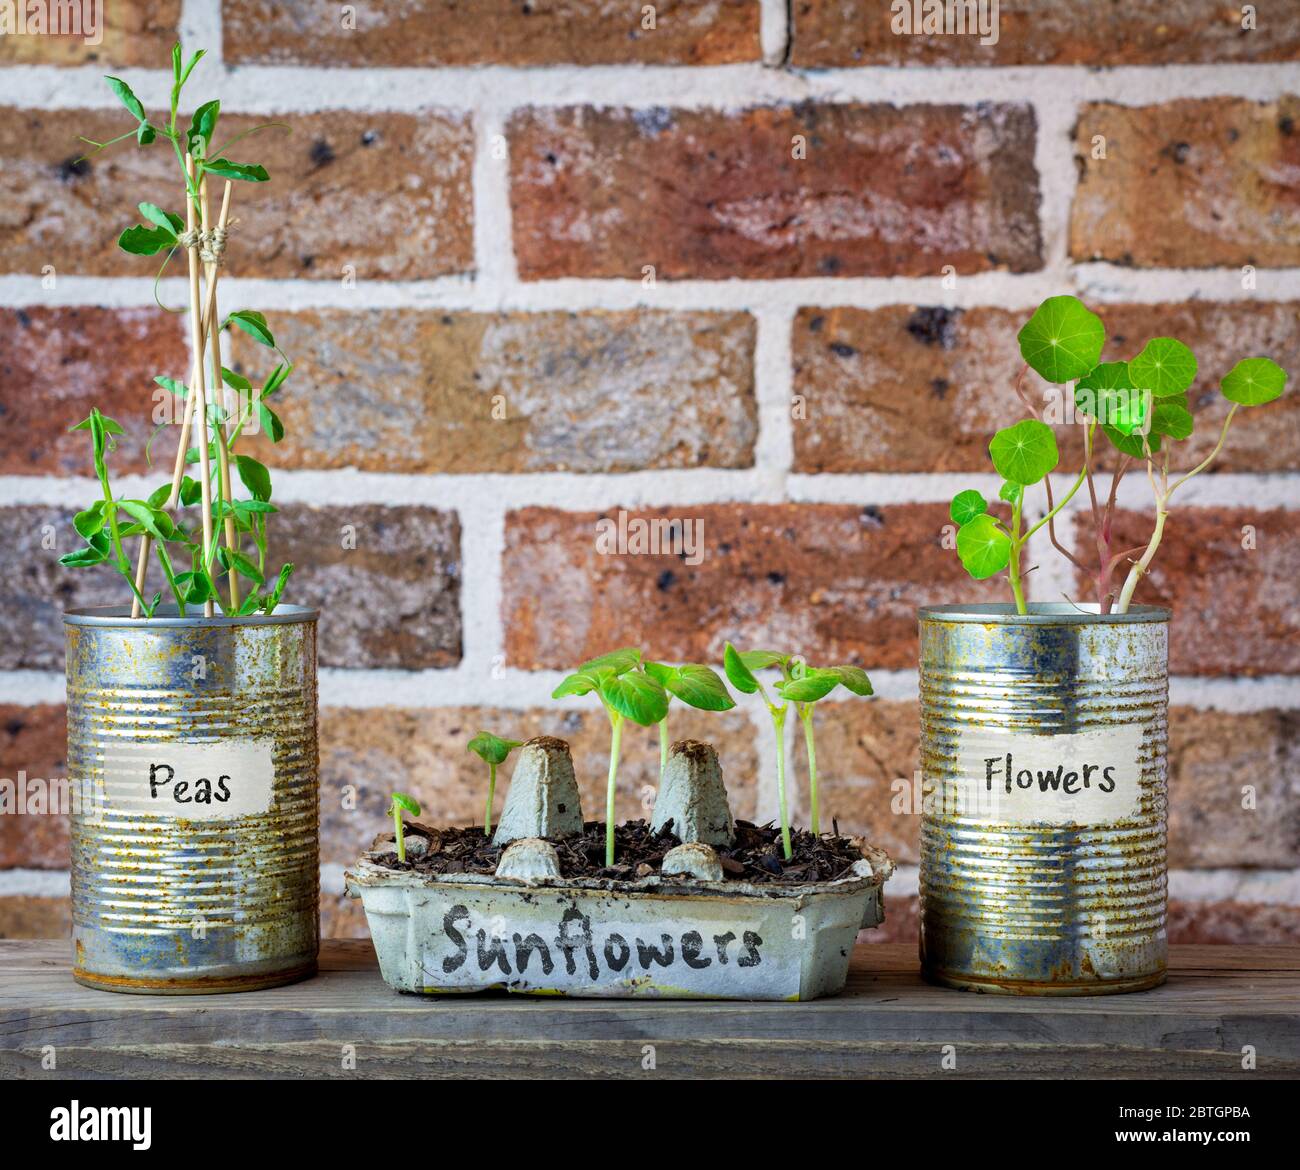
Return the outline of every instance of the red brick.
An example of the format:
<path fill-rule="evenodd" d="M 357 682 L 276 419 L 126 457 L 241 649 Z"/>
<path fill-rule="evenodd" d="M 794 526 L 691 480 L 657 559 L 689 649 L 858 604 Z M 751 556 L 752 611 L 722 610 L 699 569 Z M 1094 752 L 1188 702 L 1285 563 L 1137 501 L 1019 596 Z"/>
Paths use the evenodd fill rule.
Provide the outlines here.
<path fill-rule="evenodd" d="M 179 25 L 181 0 L 114 0 L 110 3 L 95 4 L 92 9 L 99 13 L 99 44 L 87 44 L 86 25 L 81 26 L 81 35 L 45 35 L 8 33 L 0 38 L 0 65 L 99 65 L 104 66 L 170 68 L 171 47 L 180 36 Z M 75 4 L 77 12 L 93 7 L 88 4 Z M 41 7 L 52 14 L 57 7 L 48 3 Z M 6 6 L 22 10 L 23 3 Z"/>
<path fill-rule="evenodd" d="M 1012 387 L 1023 364 L 1015 337 L 1030 311 L 905 305 L 872 310 L 808 307 L 797 312 L 793 332 L 794 390 L 805 399 L 805 418 L 794 418 L 795 469 L 802 472 L 989 472 L 988 443 L 994 431 L 1026 415 Z M 1108 330 L 1105 360 L 1131 359 L 1152 336 L 1175 336 L 1195 351 L 1201 369 L 1190 399 L 1198 418 L 1196 433 L 1179 449 L 1189 467 L 1210 454 L 1229 406 L 1217 388 L 1221 379 L 1241 357 L 1266 354 L 1290 370 L 1300 371 L 1300 304 L 1259 302 L 1224 303 L 1193 301 L 1185 303 L 1095 305 Z M 1300 470 L 1300 396 L 1292 393 L 1265 409 L 1238 411 L 1227 443 L 1213 466 L 1216 470 L 1265 472 Z M 1057 427 L 1063 470 L 1077 469 L 1083 453 L 1080 427 Z M 1036 403 L 1059 402 L 1059 393 L 1030 371 L 1024 384 Z M 1104 443 L 1100 466 L 1110 467 L 1110 446 Z"/>
<path fill-rule="evenodd" d="M 271 129 L 242 140 L 230 152 L 239 161 L 263 162 L 272 176 L 269 184 L 236 183 L 231 215 L 239 220 L 227 250 L 228 273 L 239 276 L 344 279 L 349 268 L 356 279 L 419 279 L 469 271 L 474 266 L 471 183 L 473 131 L 467 114 L 377 114 L 334 111 L 289 116 L 292 133 Z M 26 110 L 0 109 L 0 271 L 39 274 L 47 264 L 66 274 L 153 277 L 161 261 L 122 253 L 115 244 L 121 230 L 138 222 L 137 201 L 148 200 L 173 209 L 182 206 L 176 159 L 164 141 L 141 150 L 131 139 L 80 163 L 79 134 L 104 142 L 128 129 L 126 111 Z M 258 122 L 246 116 L 222 117 L 217 146 Z M 183 276 L 183 265 L 173 259 L 174 272 Z M 222 302 L 224 311 L 242 306 Z"/>
<path fill-rule="evenodd" d="M 586 819 L 603 821 L 609 750 L 609 724 L 603 712 L 576 699 L 522 712 L 488 708 L 400 709 L 325 708 L 321 716 L 322 861 L 350 864 L 391 821 L 385 814 L 393 790 L 406 791 L 420 802 L 422 822 L 435 825 L 482 825 L 487 790 L 487 768 L 465 745 L 476 732 L 484 729 L 521 741 L 540 734 L 559 736 L 570 743 Z M 700 737 L 717 745 L 734 813 L 747 819 L 755 815 L 757 763 L 750 720 L 740 711 L 709 715 L 674 705 L 669 718 L 673 738 Z M 620 820 L 648 817 L 658 779 L 658 732 L 629 725 L 623 736 L 617 787 L 617 815 Z M 499 770 L 493 823 L 503 807 L 515 761 L 514 757 Z"/>
<path fill-rule="evenodd" d="M 1084 108 L 1076 127 L 1076 155 L 1080 176 L 1070 224 L 1070 254 L 1077 260 L 1104 260 L 1138 267 L 1293 266 L 1300 263 L 1300 186 L 1293 177 L 1300 166 L 1300 97 L 1289 95 L 1275 102 L 1261 103 L 1232 98 L 1185 100 L 1143 108 L 1099 103 Z M 1094 142 L 1104 138 L 1106 158 L 1093 158 Z"/>
<path fill-rule="evenodd" d="M 459 662 L 461 637 L 459 523 L 453 514 L 429 508 L 364 505 L 329 508 L 287 504 L 270 521 L 268 566 L 276 573 L 283 562 L 298 566 L 285 594 L 285 601 L 320 606 L 319 661 L 321 666 L 417 669 L 447 667 Z M 0 620 L 6 628 L 23 628 L 25 637 L 0 643 L 0 669 L 62 669 L 64 640 L 61 613 L 69 607 L 127 603 L 130 591 L 114 568 L 69 569 L 58 564 L 59 557 L 83 544 L 72 528 L 72 512 L 56 508 L 32 506 L 0 508 L 0 538 L 11 552 L 13 569 L 0 582 Z M 163 588 L 155 564 L 149 587 Z M 355 548 L 343 548 L 344 539 L 353 540 L 349 527 L 355 530 Z"/>
<path fill-rule="evenodd" d="M 0 778 L 18 785 L 20 774 L 25 772 L 27 783 L 61 781 L 67 777 L 65 711 L 62 705 L 42 704 L 30 706 L 4 704 L 0 706 Z M 46 793 L 46 813 L 17 812 L 12 806 L 4 808 L 0 817 L 0 867 L 63 869 L 69 865 L 69 833 L 66 813 L 49 812 L 49 789 Z"/>
<path fill-rule="evenodd" d="M 513 314 L 437 313 L 400 310 L 276 314 L 275 338 L 295 362 L 294 376 L 276 402 L 287 436 L 277 447 L 260 441 L 264 458 L 285 467 L 350 467 L 387 472 L 617 472 L 653 468 L 752 466 L 757 423 L 753 367 L 754 319 L 746 313 L 666 313 L 653 311 Z M 235 354 L 265 374 L 264 350 L 248 339 L 236 345 Z"/>
<path fill-rule="evenodd" d="M 1147 579 L 1139 583 L 1133 601 L 1173 607 L 1170 647 L 1170 674 L 1221 676 L 1300 673 L 1300 620 L 1295 607 L 1295 583 L 1300 577 L 1300 512 L 1279 508 L 1267 512 L 1248 508 L 1203 508 L 1181 504 L 1175 496 L 1160 546 Z M 1116 516 L 1114 549 L 1132 548 L 1149 540 L 1154 514 L 1120 511 Z M 1080 596 L 1088 596 L 1089 583 L 1079 579 Z M 1084 533 L 1092 527 L 1080 518 L 1077 532 Z M 1243 548 L 1246 539 L 1254 539 L 1255 549 Z"/>
<path fill-rule="evenodd" d="M 71 913 L 70 900 L 65 898 L 13 895 L 0 895 L 0 939 L 65 939 L 71 936 Z"/>
<path fill-rule="evenodd" d="M 1034 114 L 1025 105 L 991 104 L 976 106 L 805 105 L 738 112 L 572 108 L 522 111 L 509 122 L 515 248 L 522 277 L 642 277 L 643 266 L 654 266 L 658 279 L 938 274 L 945 264 L 967 273 L 1001 268 L 1021 272 L 1041 268 Z M 791 157 L 799 143 L 806 143 L 807 158 Z"/>
<path fill-rule="evenodd" d="M 594 5 L 586 0 L 555 0 L 541 5 L 520 4 L 513 0 L 428 0 L 420 5 L 372 4 L 359 11 L 355 29 L 343 28 L 338 4 L 323 0 L 223 0 L 223 53 L 231 64 L 298 64 L 339 66 L 401 66 L 661 64 L 712 65 L 759 59 L 759 0 L 723 0 L 705 5 L 682 0 L 660 0 L 655 5 L 655 29 L 643 29 L 643 4 Z"/>
<path fill-rule="evenodd" d="M 502 609 L 508 662 L 526 668 L 564 668 L 619 645 L 638 642 L 658 657 L 718 663 L 727 640 L 803 652 L 811 659 L 856 662 L 870 668 L 915 668 L 916 608 L 919 604 L 1000 599 L 1002 588 L 966 578 L 955 553 L 939 547 L 948 512 L 945 505 L 732 505 L 701 506 L 629 513 L 628 521 L 673 519 L 703 524 L 702 561 L 693 566 L 674 553 L 607 555 L 597 551 L 598 520 L 618 524 L 618 507 L 591 514 L 532 507 L 507 514 Z"/>
<path fill-rule="evenodd" d="M 911 35 L 894 33 L 893 5 L 885 0 L 795 0 L 791 7 L 793 27 L 792 63 L 799 68 L 818 68 L 869 65 L 937 66 L 1086 65 L 1101 67 L 1228 62 L 1294 61 L 1300 54 L 1300 11 L 1280 5 L 1262 6 L 1256 30 L 1243 30 L 1241 7 L 1215 0 L 1162 0 L 1156 13 L 1148 6 L 1107 3 L 1078 4 L 1076 0 L 1025 0 L 999 6 L 996 44 L 982 45 L 980 34 Z"/>
<path fill-rule="evenodd" d="M 1215 902 L 1189 902 L 1175 899 L 1170 902 L 1168 914 L 1168 935 L 1170 944 L 1253 945 L 1295 945 L 1300 942 L 1300 906 L 1225 901 Z"/>
<path fill-rule="evenodd" d="M 70 433 L 69 428 L 96 407 L 123 425 L 126 433 L 118 439 L 110 464 L 116 473 L 146 472 L 145 448 L 151 434 L 158 399 L 170 397 L 152 382 L 157 373 L 183 378 L 187 349 L 178 320 L 157 309 L 110 309 L 87 307 L 0 309 L 0 408 L 5 425 L 0 428 L 0 474 L 57 474 L 93 476 L 89 439 L 84 432 Z M 166 435 L 161 435 L 155 445 L 159 466 L 172 460 Z"/>

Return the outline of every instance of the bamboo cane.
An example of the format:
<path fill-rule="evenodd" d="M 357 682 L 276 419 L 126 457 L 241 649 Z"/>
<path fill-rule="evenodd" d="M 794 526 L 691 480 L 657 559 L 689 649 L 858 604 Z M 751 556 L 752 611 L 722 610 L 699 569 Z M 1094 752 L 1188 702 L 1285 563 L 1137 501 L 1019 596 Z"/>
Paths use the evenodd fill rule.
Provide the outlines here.
<path fill-rule="evenodd" d="M 200 435 L 198 445 L 200 459 L 201 485 L 202 531 L 203 535 L 202 558 L 203 566 L 207 570 L 209 551 L 213 548 L 212 528 L 211 464 L 209 446 L 205 358 L 205 342 L 201 316 L 200 261 L 197 248 L 187 248 L 189 268 L 191 339 L 195 378 L 191 393 L 195 400 L 194 412 L 198 419 Z M 187 232 L 192 235 L 196 230 L 197 217 L 193 199 L 186 192 Z M 193 185 L 195 169 L 192 154 L 186 153 L 186 169 L 189 186 Z M 209 596 L 204 605 L 204 614 L 209 617 L 214 615 L 213 599 Z"/>
<path fill-rule="evenodd" d="M 195 402 L 193 392 L 186 399 L 181 432 L 174 464 L 171 490 L 165 507 L 169 510 L 175 508 L 183 479 Z M 136 570 L 136 593 L 143 594 L 151 545 L 151 536 L 146 532 L 141 537 Z M 216 277 L 206 290 L 206 300 L 202 323 L 203 335 L 207 336 L 216 321 Z M 218 222 L 220 227 L 225 228 L 229 225 L 229 182 Z M 137 619 L 142 615 L 139 596 L 133 598 L 132 617 Z M 192 387 L 197 377 L 192 368 L 190 382 Z"/>
<path fill-rule="evenodd" d="M 224 506 L 233 500 L 227 444 L 228 435 L 225 419 L 217 423 L 219 496 Z M 219 402 L 223 400 L 220 354 L 220 333 L 218 329 L 209 328 L 207 335 L 210 349 L 215 391 Z M 239 550 L 234 513 L 229 511 L 224 518 L 224 531 L 227 548 L 233 553 Z M 228 572 L 228 584 L 231 607 L 237 612 L 240 604 L 238 574 L 232 559 Z M 206 175 L 200 183 L 200 212 L 202 228 L 206 234 L 209 230 L 208 185 Z M 215 312 L 215 299 L 217 276 L 220 266 L 217 262 L 205 265 L 207 288 Z M 232 184 L 227 179 L 223 192 L 220 219 L 223 228 L 227 220 Z"/>

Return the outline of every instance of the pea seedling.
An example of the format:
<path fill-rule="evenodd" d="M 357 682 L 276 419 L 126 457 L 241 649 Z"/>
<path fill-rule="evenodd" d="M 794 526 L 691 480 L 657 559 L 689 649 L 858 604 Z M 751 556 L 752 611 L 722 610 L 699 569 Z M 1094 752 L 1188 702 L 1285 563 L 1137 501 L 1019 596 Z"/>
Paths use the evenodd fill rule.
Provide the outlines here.
<path fill-rule="evenodd" d="M 1130 361 L 1099 362 L 1106 337 L 1102 321 L 1073 296 L 1057 296 L 1044 301 L 1017 335 L 1024 363 L 1014 389 L 1032 416 L 996 433 L 988 447 L 993 466 L 1004 481 L 998 497 L 1010 510 L 1009 520 L 993 515 L 981 492 L 966 489 L 953 498 L 949 515 L 958 526 L 956 546 L 962 564 L 973 578 L 985 579 L 1006 571 L 1017 613 L 1027 613 L 1020 559 L 1027 541 L 1046 525 L 1052 545 L 1084 575 L 1093 578 L 1099 612 L 1127 613 L 1138 583 L 1147 573 L 1164 535 L 1172 496 L 1183 484 L 1209 467 L 1220 453 L 1238 408 L 1266 404 L 1282 395 L 1288 373 L 1266 356 L 1241 359 L 1221 381 L 1220 391 L 1231 404 L 1214 449 L 1203 461 L 1171 482 L 1170 447 L 1191 437 L 1195 426 L 1188 395 L 1199 369 L 1191 349 L 1171 337 L 1154 337 Z M 1060 459 L 1054 432 L 1023 386 L 1025 376 L 1031 368 L 1051 384 L 1074 384 L 1073 405 L 1084 426 L 1084 456 L 1079 474 L 1059 502 L 1054 500 L 1051 476 Z M 1145 463 L 1157 514 L 1146 544 L 1116 553 L 1112 547 L 1117 491 L 1123 476 L 1138 463 Z M 1097 560 L 1092 567 L 1058 540 L 1054 521 L 1083 485 L 1087 485 Z M 1025 523 L 1025 490 L 1042 481 L 1048 510 L 1035 524 Z M 1098 430 L 1114 453 L 1108 493 L 1098 491 Z M 1122 587 L 1116 590 L 1114 577 L 1124 563 L 1130 566 Z"/>
<path fill-rule="evenodd" d="M 728 641 L 724 653 L 724 669 L 728 679 L 737 690 L 749 694 L 758 693 L 767 707 L 776 735 L 776 767 L 780 821 L 784 855 L 787 861 L 793 857 L 785 776 L 784 728 L 789 707 L 792 702 L 804 728 L 810 779 L 810 809 L 812 832 L 820 832 L 815 746 L 813 724 L 813 705 L 841 684 L 857 695 L 871 695 L 872 689 L 868 677 L 860 668 L 849 666 L 813 668 L 794 655 L 764 650 L 740 652 Z M 777 669 L 781 676 L 773 688 L 781 702 L 775 702 L 754 672 L 765 669 Z"/>
<path fill-rule="evenodd" d="M 491 833 L 497 767 L 504 763 L 513 749 L 522 746 L 522 742 L 505 739 L 481 730 L 467 743 L 467 751 L 475 752 L 489 767 L 489 781 L 484 820 L 484 831 L 486 835 Z"/>
<path fill-rule="evenodd" d="M 412 816 L 419 816 L 421 811 L 418 803 L 412 798 L 404 793 L 394 792 L 388 814 L 393 815 L 397 858 L 399 862 L 405 862 L 406 858 L 404 831 L 404 824 L 402 818 L 402 811 L 408 812 Z"/>
<path fill-rule="evenodd" d="M 232 312 L 220 326 L 216 295 L 230 224 L 232 182 L 266 182 L 270 176 L 259 164 L 233 162 L 223 156 L 227 146 L 272 124 L 251 128 L 215 150 L 211 145 L 220 117 L 220 101 L 208 101 L 197 107 L 187 130 L 177 124 L 181 94 L 203 51 L 184 62 L 180 43 L 172 51 L 173 80 L 168 117 L 154 122 L 127 83 L 109 76 L 105 81 L 137 124 L 108 143 L 82 138 L 95 154 L 133 136 L 141 149 L 161 138 L 172 146 L 184 185 L 184 217 L 147 201 L 137 205 L 146 224 L 127 227 L 117 239 L 120 250 L 143 257 L 166 252 L 154 286 L 179 248 L 188 255 L 192 365 L 188 383 L 160 374 L 154 382 L 185 404 L 173 475 L 145 499 L 118 499 L 111 489 L 106 459 L 123 427 L 95 410 L 72 430 L 89 430 L 100 496 L 78 514 L 73 524 L 87 545 L 61 558 L 64 565 L 83 568 L 110 561 L 127 582 L 133 597 L 132 616 L 153 616 L 164 593 L 145 598 L 151 545 L 179 614 L 198 604 L 210 616 L 217 601 L 226 616 L 275 611 L 294 566 L 286 563 L 268 586 L 266 517 L 273 512 L 270 472 L 259 460 L 235 451 L 235 443 L 251 424 L 279 443 L 285 428 L 266 401 L 281 389 L 293 368 L 285 357 L 262 381 L 258 391 L 247 377 L 220 365 L 219 334 L 234 327 L 283 357 L 262 314 L 248 309 Z M 219 215 L 212 218 L 208 195 L 209 178 L 224 182 Z M 233 415 L 221 404 L 224 385 L 237 393 L 240 405 Z M 134 569 L 122 541 L 138 535 L 141 542 Z M 171 511 L 197 507 L 197 519 L 174 523 Z M 231 467 L 250 496 L 237 500 L 232 490 Z M 191 447 L 190 432 L 196 420 L 199 433 Z M 184 473 L 197 463 L 198 479 Z M 253 586 L 244 597 L 241 578 Z M 224 593 L 216 579 L 225 574 Z M 251 538 L 256 554 L 244 547 Z M 178 573 L 177 560 L 189 566 Z"/>

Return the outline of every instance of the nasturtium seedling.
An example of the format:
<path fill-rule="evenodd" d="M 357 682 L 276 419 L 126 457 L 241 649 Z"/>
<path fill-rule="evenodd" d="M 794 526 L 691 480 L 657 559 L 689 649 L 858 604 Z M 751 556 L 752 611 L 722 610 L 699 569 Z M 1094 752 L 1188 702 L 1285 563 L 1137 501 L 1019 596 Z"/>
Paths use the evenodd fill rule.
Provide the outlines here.
<path fill-rule="evenodd" d="M 1171 483 L 1170 453 L 1195 430 L 1188 393 L 1199 371 L 1195 356 L 1185 344 L 1169 336 L 1150 339 L 1132 359 L 1100 362 L 1106 336 L 1101 320 L 1074 297 L 1062 296 L 1047 299 L 1018 333 L 1025 365 L 1017 379 L 1017 391 L 1033 416 L 995 433 L 989 448 L 994 468 L 1005 479 L 998 498 L 1010 506 L 1009 519 L 995 513 L 976 490 L 960 491 L 951 503 L 950 514 L 957 526 L 956 553 L 971 576 L 983 580 L 1006 571 L 1018 613 L 1028 613 L 1020 567 L 1023 550 L 1032 536 L 1046 525 L 1053 545 L 1084 575 L 1095 582 L 1097 604 L 1101 613 L 1127 611 L 1137 584 L 1147 572 L 1163 536 L 1171 497 L 1183 483 L 1208 468 L 1221 450 L 1237 408 L 1268 403 L 1282 394 L 1288 374 L 1267 356 L 1242 359 L 1221 382 L 1223 396 L 1232 404 L 1210 456 Z M 1069 490 L 1057 500 L 1050 478 L 1059 461 L 1059 448 L 1043 414 L 1019 388 L 1030 367 L 1052 383 L 1076 382 L 1071 396 L 1084 430 L 1082 467 Z M 1144 464 L 1155 494 L 1156 518 L 1147 544 L 1116 552 L 1112 547 L 1119 483 L 1134 464 Z M 1086 481 L 1094 532 L 1092 540 L 1080 540 L 1080 547 L 1096 547 L 1097 563 L 1091 566 L 1058 540 L 1054 521 Z M 1042 481 L 1048 507 L 1040 520 L 1027 525 L 1025 489 Z M 1113 454 L 1108 492 L 1098 492 L 1098 435 Z M 1114 588 L 1115 573 L 1124 565 L 1130 566 L 1121 589 Z"/>
<path fill-rule="evenodd" d="M 489 766 L 489 781 L 484 818 L 484 834 L 489 836 L 491 832 L 497 767 L 505 762 L 512 750 L 521 746 L 523 742 L 506 739 L 485 731 L 479 731 L 467 744 L 467 750 L 476 754 Z"/>
<path fill-rule="evenodd" d="M 419 804 L 412 798 L 404 793 L 394 792 L 391 798 L 391 803 L 388 812 L 394 818 L 394 832 L 398 862 L 404 863 L 406 859 L 404 832 L 404 825 L 401 814 L 405 812 L 413 816 L 419 816 L 421 811 Z"/>

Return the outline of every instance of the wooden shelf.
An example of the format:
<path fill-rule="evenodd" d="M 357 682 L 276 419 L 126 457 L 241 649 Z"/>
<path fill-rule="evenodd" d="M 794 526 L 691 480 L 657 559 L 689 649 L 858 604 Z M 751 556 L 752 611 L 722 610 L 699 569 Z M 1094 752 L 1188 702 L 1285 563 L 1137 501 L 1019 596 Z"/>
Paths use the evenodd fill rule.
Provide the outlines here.
<path fill-rule="evenodd" d="M 482 1078 L 520 1076 L 621 1078 L 938 1076 L 947 1045 L 956 1055 L 956 1077 L 1294 1077 L 1300 1073 L 1300 947 L 1174 947 L 1168 984 L 1150 992 L 1092 998 L 1015 998 L 971 994 L 929 987 L 918 976 L 914 948 L 895 945 L 859 946 L 844 995 L 807 1004 L 594 1000 L 499 995 L 427 998 L 398 995 L 381 982 L 369 941 L 328 941 L 323 946 L 319 977 L 294 986 L 246 994 L 187 997 L 117 995 L 83 988 L 72 981 L 67 941 L 0 941 L 0 1077 L 195 1077 Z M 41 1069 L 42 1047 L 55 1045 L 58 1070 Z M 1256 1071 L 1242 1070 L 1245 1047 L 1255 1050 Z M 344 1069 L 345 1045 L 355 1047 L 356 1069 Z M 647 1046 L 653 1046 L 653 1070 L 647 1069 Z"/>

